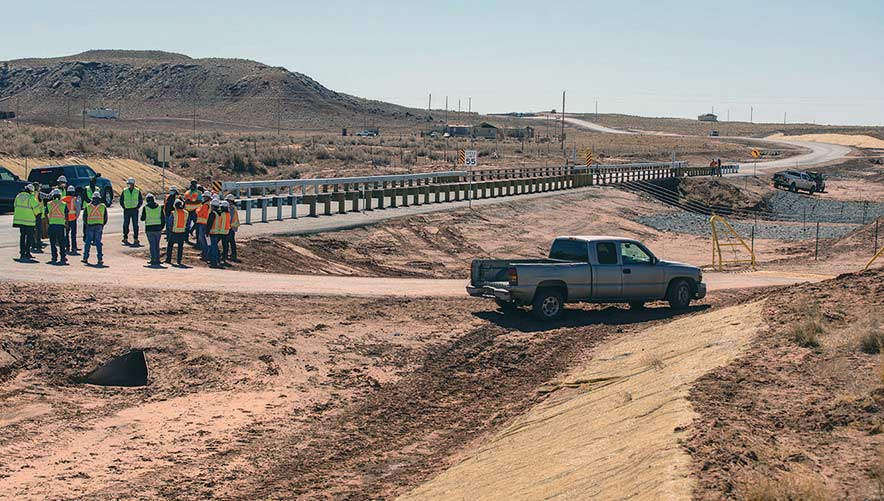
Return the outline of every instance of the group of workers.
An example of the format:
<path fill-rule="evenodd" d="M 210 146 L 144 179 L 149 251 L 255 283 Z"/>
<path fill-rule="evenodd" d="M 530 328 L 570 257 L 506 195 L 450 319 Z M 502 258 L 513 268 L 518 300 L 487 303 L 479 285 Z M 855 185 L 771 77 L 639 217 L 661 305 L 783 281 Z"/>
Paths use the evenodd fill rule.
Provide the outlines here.
<path fill-rule="evenodd" d="M 193 179 L 189 187 L 183 194 L 173 185 L 161 205 L 152 193 L 143 195 L 133 178 L 129 178 L 119 198 L 123 211 L 123 245 L 129 245 L 130 227 L 134 237 L 132 245 L 139 246 L 139 222 L 143 222 L 150 253 L 149 267 L 161 267 L 161 237 L 165 232 L 166 242 L 165 263 L 172 264 L 173 252 L 177 244 L 176 265 L 182 267 L 184 243 L 193 244 L 200 252 L 201 258 L 213 268 L 229 267 L 229 262 L 238 262 L 235 236 L 240 223 L 233 195 L 228 195 L 222 200 L 220 195 L 204 189 Z M 103 231 L 108 221 L 108 211 L 94 180 L 80 194 L 62 175 L 48 194 L 39 191 L 30 183 L 15 197 L 13 223 L 20 231 L 20 255 L 18 260 L 22 262 L 34 262 L 33 253 L 42 253 L 44 219 L 47 224 L 51 253 L 51 264 L 66 265 L 68 255 L 78 255 L 77 240 L 77 220 L 83 216 L 83 249 L 82 262 L 88 265 L 91 247 L 95 247 L 98 267 L 103 266 Z"/>

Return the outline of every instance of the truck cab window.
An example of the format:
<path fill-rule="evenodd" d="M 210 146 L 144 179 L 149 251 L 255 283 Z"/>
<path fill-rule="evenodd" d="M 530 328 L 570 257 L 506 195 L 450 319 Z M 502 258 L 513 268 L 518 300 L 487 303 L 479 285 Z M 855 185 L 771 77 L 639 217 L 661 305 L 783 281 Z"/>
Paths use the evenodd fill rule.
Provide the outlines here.
<path fill-rule="evenodd" d="M 584 263 L 588 262 L 587 245 L 585 241 L 562 239 L 554 241 L 549 255 L 550 259 L 572 262 Z"/>
<path fill-rule="evenodd" d="M 616 253 L 616 247 L 614 243 L 610 242 L 602 242 L 597 244 L 597 255 L 599 264 L 606 265 L 614 265 L 618 264 L 618 261 Z"/>
<path fill-rule="evenodd" d="M 638 246 L 632 243 L 624 242 L 621 245 L 621 256 L 624 265 L 629 264 L 650 264 L 651 260 L 650 256 Z"/>

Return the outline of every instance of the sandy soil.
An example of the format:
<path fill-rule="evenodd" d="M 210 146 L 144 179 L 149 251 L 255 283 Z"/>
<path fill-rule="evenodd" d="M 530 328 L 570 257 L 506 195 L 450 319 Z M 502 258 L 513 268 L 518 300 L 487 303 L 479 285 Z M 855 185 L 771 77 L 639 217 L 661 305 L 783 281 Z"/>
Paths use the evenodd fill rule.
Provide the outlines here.
<path fill-rule="evenodd" d="M 884 399 L 880 355 L 864 353 L 860 348 L 861 339 L 871 333 L 884 337 L 879 322 L 884 315 L 884 271 L 847 275 L 823 283 L 799 285 L 769 296 L 764 314 L 771 327 L 756 339 L 748 354 L 702 378 L 691 392 L 690 399 L 699 416 L 685 445 L 693 457 L 693 470 L 700 482 L 694 496 L 700 499 L 736 498 L 787 499 L 873 499 L 879 497 L 884 465 L 881 454 Z M 808 317 L 820 325 L 819 346 L 800 346 L 794 338 L 796 325 Z M 806 325 L 798 332 L 808 332 Z"/>
<path fill-rule="evenodd" d="M 133 496 L 201 499 L 207 496 L 286 497 L 310 494 L 335 496 L 388 496 L 421 483 L 447 465 L 452 454 L 498 428 L 539 400 L 536 387 L 570 372 L 603 339 L 637 332 L 673 317 L 668 308 L 650 308 L 637 314 L 619 308 L 589 307 L 569 311 L 561 324 L 552 328 L 535 323 L 526 313 L 507 318 L 490 309 L 488 303 L 463 299 L 330 299 L 173 292 L 146 294 L 126 289 L 2 284 L 0 288 L 0 350 L 15 361 L 0 371 L 0 497 L 20 499 Z M 79 384 L 81 376 L 110 357 L 132 348 L 145 349 L 151 371 L 149 385 L 141 388 L 105 388 Z M 732 293 L 711 297 L 711 304 L 735 300 Z"/>
<path fill-rule="evenodd" d="M 690 456 L 678 445 L 694 416 L 686 397 L 694 381 L 705 373 L 734 359 L 763 326 L 761 302 L 755 302 L 680 319 L 643 331 L 637 336 L 617 339 L 595 350 L 586 367 L 544 388 L 552 396 L 517 419 L 509 426 L 469 455 L 466 459 L 408 495 L 404 499 L 532 499 L 565 498 L 632 499 L 688 499 L 693 487 Z"/>
<path fill-rule="evenodd" d="M 768 139 L 789 138 L 787 139 L 818 142 L 822 142 L 862 148 L 884 148 L 884 140 L 864 134 L 848 134 L 826 133 L 820 133 L 818 134 L 805 134 L 784 136 L 783 134 L 775 134 L 768 137 Z"/>

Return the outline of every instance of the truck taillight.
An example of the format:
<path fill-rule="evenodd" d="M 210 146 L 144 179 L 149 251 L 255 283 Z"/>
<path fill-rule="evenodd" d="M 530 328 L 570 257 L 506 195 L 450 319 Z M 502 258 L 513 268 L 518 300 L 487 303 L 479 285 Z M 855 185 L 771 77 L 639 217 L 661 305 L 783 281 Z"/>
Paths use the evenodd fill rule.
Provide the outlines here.
<path fill-rule="evenodd" d="M 510 267 L 508 270 L 508 276 L 509 284 L 514 286 L 519 284 L 518 283 L 518 275 L 517 271 L 515 267 Z"/>

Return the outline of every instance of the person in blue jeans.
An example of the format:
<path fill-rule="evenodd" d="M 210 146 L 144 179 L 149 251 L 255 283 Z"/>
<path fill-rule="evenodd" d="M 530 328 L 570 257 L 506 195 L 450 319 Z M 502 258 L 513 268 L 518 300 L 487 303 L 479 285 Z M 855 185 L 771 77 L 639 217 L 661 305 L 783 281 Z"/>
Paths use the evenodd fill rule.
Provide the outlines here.
<path fill-rule="evenodd" d="M 85 241 L 82 262 L 88 264 L 90 249 L 93 244 L 96 248 L 97 258 L 97 266 L 103 266 L 103 250 L 102 243 L 103 229 L 107 222 L 107 207 L 101 200 L 101 194 L 96 191 L 93 195 L 91 203 L 86 206 L 84 222 L 86 228 L 84 237 Z"/>

